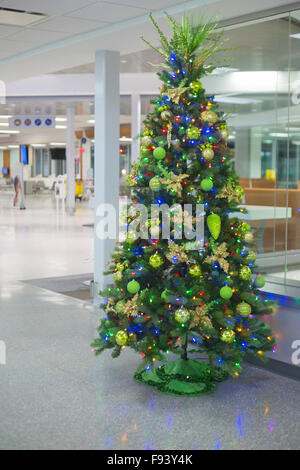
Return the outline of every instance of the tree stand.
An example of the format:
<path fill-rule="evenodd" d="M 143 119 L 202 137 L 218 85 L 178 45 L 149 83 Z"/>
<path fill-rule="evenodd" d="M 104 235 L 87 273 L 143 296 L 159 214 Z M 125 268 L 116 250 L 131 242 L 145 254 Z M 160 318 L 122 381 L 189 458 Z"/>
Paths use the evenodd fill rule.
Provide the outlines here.
<path fill-rule="evenodd" d="M 181 358 L 156 368 L 135 373 L 134 378 L 137 382 L 154 387 L 157 390 L 163 393 L 174 396 L 197 396 L 212 393 L 215 388 L 215 381 L 220 381 L 225 379 L 229 376 L 218 368 L 214 368 L 213 373 L 209 364 L 192 359 L 186 359 Z"/>

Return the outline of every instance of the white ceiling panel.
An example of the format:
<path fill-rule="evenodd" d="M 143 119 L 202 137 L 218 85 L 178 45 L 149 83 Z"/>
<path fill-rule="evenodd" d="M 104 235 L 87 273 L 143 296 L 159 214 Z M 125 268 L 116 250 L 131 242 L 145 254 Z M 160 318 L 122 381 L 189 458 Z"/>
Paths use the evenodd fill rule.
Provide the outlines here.
<path fill-rule="evenodd" d="M 15 33 L 21 30 L 21 27 L 14 26 L 2 25 L 0 23 L 0 37 L 4 37 L 10 34 Z"/>
<path fill-rule="evenodd" d="M 148 10 L 156 10 L 165 8 L 182 3 L 184 3 L 184 0 L 107 0 L 108 3 L 112 3 L 137 7 Z"/>
<path fill-rule="evenodd" d="M 77 10 L 77 11 L 69 15 L 69 16 L 82 18 L 87 19 L 107 22 L 111 23 L 124 20 L 133 17 L 142 15 L 146 11 L 143 9 L 129 6 L 121 5 L 114 4 L 101 1 L 95 4 L 89 6 L 85 8 Z"/>
<path fill-rule="evenodd" d="M 51 31 L 76 34 L 92 30 L 102 26 L 107 23 L 81 19 L 83 18 L 74 18 L 63 16 L 55 18 L 51 19 L 38 24 L 38 25 L 34 27 L 40 30 Z"/>
<path fill-rule="evenodd" d="M 20 52 L 27 50 L 32 47 L 31 43 L 19 41 L 15 41 L 9 40 L 5 38 L 6 39 L 0 39 L 0 48 L 1 54 L 5 53 L 5 56 L 14 55 Z"/>
<path fill-rule="evenodd" d="M 44 0 L 0 0 L 0 7 L 15 9 L 34 12 L 47 14 L 52 15 L 57 15 L 66 13 L 88 5 L 93 3 L 97 0 L 50 0 L 52 1 Z"/>
<path fill-rule="evenodd" d="M 7 37 L 7 39 L 20 42 L 24 41 L 28 43 L 32 46 L 37 46 L 62 39 L 70 35 L 67 33 L 56 32 L 46 31 L 41 31 L 37 29 L 33 29 L 24 29 L 17 33 L 11 35 Z"/>

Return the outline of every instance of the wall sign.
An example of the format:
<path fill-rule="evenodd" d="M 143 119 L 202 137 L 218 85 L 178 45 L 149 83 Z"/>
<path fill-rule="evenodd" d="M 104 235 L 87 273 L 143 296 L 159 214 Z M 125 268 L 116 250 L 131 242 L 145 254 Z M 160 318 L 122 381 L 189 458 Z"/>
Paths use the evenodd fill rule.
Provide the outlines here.
<path fill-rule="evenodd" d="M 18 115 L 13 117 L 9 119 L 9 129 L 28 129 L 32 128 L 36 129 L 41 128 L 43 129 L 48 128 L 55 128 L 56 122 L 55 116 L 22 116 Z"/>

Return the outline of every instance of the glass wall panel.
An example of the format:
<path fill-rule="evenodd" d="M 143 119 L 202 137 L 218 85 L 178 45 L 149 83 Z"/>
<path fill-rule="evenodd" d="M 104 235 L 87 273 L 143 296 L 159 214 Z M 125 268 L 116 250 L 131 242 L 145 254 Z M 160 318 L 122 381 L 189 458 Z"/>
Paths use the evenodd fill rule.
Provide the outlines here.
<path fill-rule="evenodd" d="M 235 156 L 235 169 L 240 178 L 241 185 L 244 189 L 244 204 L 248 212 L 247 218 L 255 235 L 256 250 L 258 254 L 258 265 L 270 276 L 276 275 L 285 278 L 286 250 L 300 249 L 300 243 L 293 235 L 294 218 L 293 203 L 291 198 L 287 209 L 287 200 L 289 193 L 297 188 L 299 170 L 296 170 L 296 162 L 299 156 L 296 143 L 289 140 L 289 111 L 290 23 L 289 14 L 278 17 L 265 19 L 232 27 L 225 31 L 225 36 L 228 40 L 227 46 L 235 49 L 227 53 L 232 59 L 230 63 L 217 69 L 213 77 L 208 77 L 203 81 L 208 93 L 214 94 L 221 109 L 229 115 L 227 120 L 230 132 L 229 145 L 233 148 Z"/>

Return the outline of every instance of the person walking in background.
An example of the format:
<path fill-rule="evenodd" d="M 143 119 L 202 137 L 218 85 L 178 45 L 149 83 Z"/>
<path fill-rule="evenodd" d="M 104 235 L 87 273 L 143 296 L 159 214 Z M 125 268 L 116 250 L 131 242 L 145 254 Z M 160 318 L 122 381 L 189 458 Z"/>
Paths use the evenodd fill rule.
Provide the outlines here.
<path fill-rule="evenodd" d="M 21 193 L 21 181 L 18 175 L 14 179 L 14 183 L 15 195 L 13 203 L 13 205 L 15 208 L 19 200 L 19 197 Z"/>

